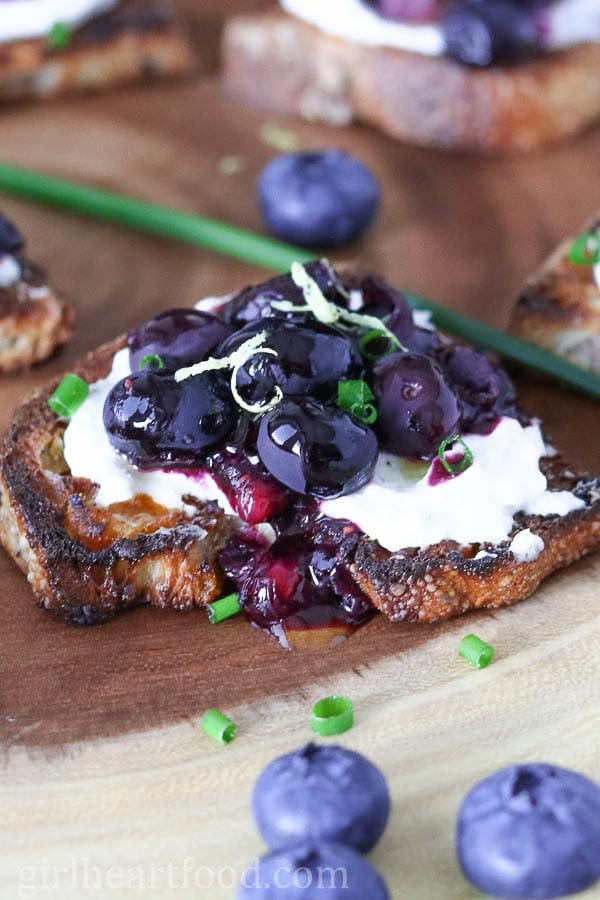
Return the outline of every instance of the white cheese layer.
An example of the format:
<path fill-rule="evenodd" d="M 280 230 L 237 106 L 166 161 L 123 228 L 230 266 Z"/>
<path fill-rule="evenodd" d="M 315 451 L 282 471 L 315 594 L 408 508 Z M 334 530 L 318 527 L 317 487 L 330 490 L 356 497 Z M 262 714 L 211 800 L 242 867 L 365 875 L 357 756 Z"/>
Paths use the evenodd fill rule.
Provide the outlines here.
<path fill-rule="evenodd" d="M 279 0 L 283 9 L 326 32 L 356 43 L 374 46 L 387 46 L 431 56 L 438 56 L 444 53 L 445 43 L 439 27 L 434 24 L 414 24 L 391 21 L 382 17 L 359 0 L 323 0 L 319 2 L 312 0 Z"/>
<path fill-rule="evenodd" d="M 89 479 L 99 485 L 96 501 L 101 507 L 130 499 L 137 494 L 147 494 L 156 502 L 170 508 L 178 509 L 186 507 L 182 498 L 189 494 L 203 501 L 216 501 L 226 513 L 234 512 L 209 473 L 187 473 L 184 471 L 161 470 L 140 471 L 118 455 L 111 445 L 103 425 L 103 410 L 105 399 L 114 385 L 120 380 L 130 374 L 128 349 L 123 349 L 115 355 L 112 370 L 108 377 L 92 384 L 88 398 L 70 420 L 64 434 L 64 456 L 73 476 Z"/>
<path fill-rule="evenodd" d="M 120 0 L 0 0 L 0 43 L 32 38 L 39 38 L 47 35 L 55 24 L 60 23 L 73 28 L 81 25 L 90 19 L 116 6 Z"/>
<path fill-rule="evenodd" d="M 445 42 L 440 27 L 436 24 L 420 24 L 391 21 L 382 17 L 359 0 L 280 0 L 281 7 L 289 13 L 308 22 L 323 31 L 355 43 L 373 46 L 390 47 L 431 56 L 441 56 L 445 51 Z M 560 49 L 580 43 L 600 41 L 600 0 L 556 0 L 548 9 L 543 11 L 542 47 L 551 50 Z"/>
<path fill-rule="evenodd" d="M 321 504 L 322 513 L 335 518 L 349 519 L 388 550 L 394 552 L 407 547 L 424 547 L 443 540 L 454 540 L 462 544 L 489 542 L 497 545 L 507 540 L 513 527 L 515 513 L 550 515 L 564 515 L 583 506 L 583 502 L 568 491 L 548 491 L 546 479 L 538 465 L 546 450 L 538 425 L 523 428 L 516 419 L 504 417 L 490 435 L 465 435 L 465 441 L 473 453 L 474 463 L 463 473 L 433 485 L 429 483 L 429 470 L 416 481 L 407 471 L 406 463 L 391 454 L 381 454 L 371 481 L 359 491 Z"/>
<path fill-rule="evenodd" d="M 524 529 L 516 534 L 512 540 L 509 548 L 515 557 L 516 561 L 520 563 L 531 562 L 538 558 L 545 546 L 542 538 L 535 534 L 529 529 Z"/>
<path fill-rule="evenodd" d="M 429 467 L 424 471 L 425 464 L 412 464 L 389 454 L 381 454 L 372 480 L 358 492 L 321 503 L 322 512 L 330 517 L 349 519 L 391 552 L 405 547 L 426 546 L 448 538 L 461 543 L 490 542 L 496 544 L 508 539 L 517 512 L 545 515 L 564 515 L 583 506 L 583 502 L 568 491 L 548 491 L 546 480 L 538 465 L 546 449 L 538 425 L 523 427 L 513 418 L 503 418 L 491 434 L 464 436 L 474 456 L 473 465 L 460 475 L 433 485 L 429 483 Z M 102 415 L 105 399 L 114 385 L 129 374 L 128 350 L 116 353 L 110 375 L 90 386 L 90 395 L 69 422 L 64 435 L 65 458 L 73 475 L 91 480 L 100 486 L 96 501 L 102 506 L 127 500 L 139 493 L 148 494 L 158 503 L 171 508 L 183 508 L 186 495 L 217 502 L 225 512 L 232 513 L 231 506 L 210 475 L 161 470 L 139 471 L 118 455 L 112 447 L 104 428 Z M 515 545 L 515 551 L 526 553 L 536 548 L 523 537 Z"/>

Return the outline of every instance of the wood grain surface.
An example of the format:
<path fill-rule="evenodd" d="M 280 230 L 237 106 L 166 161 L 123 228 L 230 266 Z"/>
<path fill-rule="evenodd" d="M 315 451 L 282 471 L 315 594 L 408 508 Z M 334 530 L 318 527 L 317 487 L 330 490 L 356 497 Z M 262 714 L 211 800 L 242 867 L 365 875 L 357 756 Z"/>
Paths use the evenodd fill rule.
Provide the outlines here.
<path fill-rule="evenodd" d="M 98 629 L 73 630 L 36 608 L 24 578 L 2 553 L 0 560 L 3 613 L 0 634 L 0 898 L 232 897 L 236 891 L 224 882 L 262 849 L 247 812 L 251 784 L 264 763 L 307 740 L 310 702 L 327 693 L 341 690 L 357 702 L 357 724 L 342 742 L 372 756 L 390 778 L 395 806 L 388 832 L 373 858 L 388 880 L 394 899 L 433 900 L 475 897 L 460 875 L 452 853 L 452 823 L 460 797 L 475 780 L 503 764 L 524 759 L 546 759 L 600 777 L 599 732 L 600 562 L 596 556 L 551 579 L 533 599 L 507 611 L 471 616 L 440 628 L 398 627 L 378 619 L 334 651 L 289 653 L 239 620 L 211 628 L 203 615 L 138 610 Z M 356 153 L 376 171 L 384 187 L 381 214 L 368 236 L 336 258 L 361 258 L 397 284 L 504 327 L 520 282 L 565 233 L 575 230 L 600 204 L 600 130 L 542 156 L 507 160 L 445 155 L 405 147 L 364 128 L 335 132 L 308 123 L 277 123 L 293 129 L 303 149 L 337 145 Z M 227 11 L 259 7 L 261 3 L 184 0 L 179 5 L 200 53 L 199 73 L 191 82 L 0 111 L 0 158 L 217 217 L 254 230 L 262 229 L 252 187 L 258 170 L 276 152 L 260 138 L 264 118 L 221 101 L 216 74 L 218 29 Z M 0 197 L 1 208 L 19 222 L 29 239 L 30 251 L 77 306 L 78 328 L 72 344 L 49 364 L 0 384 L 0 427 L 24 394 L 88 350 L 166 306 L 189 304 L 205 294 L 223 293 L 268 274 L 238 262 Z M 600 423 L 597 404 L 524 374 L 515 372 L 525 406 L 545 420 L 547 430 L 577 466 L 600 472 Z M 198 731 L 199 716 L 212 704 L 222 708 L 239 722 L 239 738 L 225 749 L 213 745 Z M 498 658 L 486 672 L 473 672 L 455 655 L 459 639 L 472 629 L 497 646 Z M 244 170 L 228 177 L 220 173 L 219 160 L 231 153 L 240 156 Z M 192 875 L 181 869 L 189 857 Z"/>

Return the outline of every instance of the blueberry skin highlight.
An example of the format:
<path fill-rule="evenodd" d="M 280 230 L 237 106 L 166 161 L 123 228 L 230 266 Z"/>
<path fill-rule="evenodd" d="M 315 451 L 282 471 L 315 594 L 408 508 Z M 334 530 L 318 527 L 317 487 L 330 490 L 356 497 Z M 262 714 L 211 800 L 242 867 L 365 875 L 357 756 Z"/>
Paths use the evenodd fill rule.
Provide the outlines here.
<path fill-rule="evenodd" d="M 600 878 L 600 787 L 576 772 L 545 764 L 534 763 L 506 768 L 478 783 L 465 798 L 458 815 L 456 837 L 457 853 L 464 874 L 479 889 L 490 895 L 506 898 L 555 898 L 583 891 Z"/>
<path fill-rule="evenodd" d="M 387 783 L 379 769 L 362 755 L 335 745 L 318 745 L 310 743 L 301 749 L 278 758 L 268 765 L 257 780 L 252 797 L 252 810 L 257 827 L 265 841 L 273 850 L 288 847 L 305 842 L 333 842 L 343 844 L 365 853 L 372 849 L 385 829 L 389 815 L 391 802 Z"/>
<path fill-rule="evenodd" d="M 319 900 L 389 900 L 389 893 L 383 880 L 373 867 L 357 852 L 348 847 L 332 843 L 319 843 L 319 846 L 310 844 L 268 854 L 260 860 L 257 868 L 247 870 L 242 879 L 242 886 L 237 893 L 237 900 Z"/>
<path fill-rule="evenodd" d="M 279 155 L 265 166 L 259 175 L 257 182 L 258 201 L 267 227 L 278 238 L 307 247 L 341 247 L 358 237 L 373 220 L 380 201 L 380 186 L 374 175 L 358 160 L 340 150 Z"/>

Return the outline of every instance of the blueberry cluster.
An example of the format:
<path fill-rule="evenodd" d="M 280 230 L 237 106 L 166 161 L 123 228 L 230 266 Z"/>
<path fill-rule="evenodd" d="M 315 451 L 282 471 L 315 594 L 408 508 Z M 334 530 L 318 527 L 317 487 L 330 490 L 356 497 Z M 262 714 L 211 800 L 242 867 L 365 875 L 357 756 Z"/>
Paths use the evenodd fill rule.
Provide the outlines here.
<path fill-rule="evenodd" d="M 600 879 L 600 788 L 587 778 L 573 771 L 545 764 L 534 763 L 508 767 L 477 783 L 464 800 L 457 820 L 457 852 L 464 874 L 474 885 L 487 894 L 507 898 L 556 898 L 583 891 Z"/>
<path fill-rule="evenodd" d="M 479 351 L 451 344 L 433 329 L 416 326 L 407 300 L 378 277 L 364 277 L 350 286 L 326 261 L 315 261 L 302 269 L 304 285 L 287 274 L 242 291 L 215 313 L 176 309 L 155 317 L 128 335 L 131 374 L 115 385 L 104 404 L 104 424 L 113 447 L 138 468 L 191 468 L 209 470 L 241 518 L 251 526 L 269 520 L 277 537 L 269 546 L 254 531 L 239 531 L 221 556 L 222 567 L 239 591 L 244 609 L 263 628 L 318 604 L 333 605 L 347 623 L 358 625 L 373 612 L 370 602 L 351 577 L 349 560 L 358 535 L 353 523 L 329 520 L 320 515 L 317 501 L 355 492 L 370 480 L 380 451 L 431 460 L 445 441 L 462 432 L 486 432 L 501 415 L 516 415 L 514 390 L 506 374 Z M 200 364 L 200 371 L 178 380 L 183 368 Z"/>
<path fill-rule="evenodd" d="M 398 21 L 422 21 L 428 19 L 438 19 L 445 41 L 447 55 L 466 65 L 484 67 L 499 63 L 513 63 L 528 59 L 541 51 L 544 26 L 540 9 L 549 5 L 549 0 L 455 0 L 447 6 L 439 0 L 365 0 L 383 16 Z"/>
<path fill-rule="evenodd" d="M 276 759 L 262 772 L 253 790 L 252 807 L 256 825 L 272 851 L 260 860 L 258 871 L 245 879 L 237 900 L 278 900 L 282 898 L 365 900 L 388 900 L 389 894 L 381 877 L 362 855 L 372 849 L 384 831 L 390 812 L 390 795 L 384 776 L 371 762 L 361 755 L 338 746 L 320 746 L 309 744 L 299 750 Z"/>
<path fill-rule="evenodd" d="M 322 322 L 290 275 L 244 290 L 222 309 L 221 316 L 193 310 L 175 310 L 159 315 L 128 335 L 131 374 L 114 387 L 105 404 L 104 423 L 113 446 L 137 467 L 211 467 L 215 457 L 233 448 L 285 487 L 298 494 L 326 499 L 354 492 L 370 479 L 380 448 L 404 456 L 433 458 L 442 442 L 457 432 L 485 430 L 499 415 L 514 415 L 515 393 L 506 375 L 477 350 L 449 345 L 435 331 L 416 326 L 405 298 L 378 278 L 364 277 L 359 287 L 362 304 L 357 313 L 347 313 L 351 290 L 326 262 L 314 262 L 306 268 L 309 279 L 339 319 L 333 323 Z M 380 413 L 375 421 L 366 421 L 358 403 L 346 408 L 339 401 L 339 385 L 351 382 L 371 392 Z M 176 371 L 212 357 L 214 365 L 180 381 L 174 375 Z M 241 358 L 235 355 L 255 341 L 254 351 Z M 238 359 L 233 380 L 226 360 Z"/>

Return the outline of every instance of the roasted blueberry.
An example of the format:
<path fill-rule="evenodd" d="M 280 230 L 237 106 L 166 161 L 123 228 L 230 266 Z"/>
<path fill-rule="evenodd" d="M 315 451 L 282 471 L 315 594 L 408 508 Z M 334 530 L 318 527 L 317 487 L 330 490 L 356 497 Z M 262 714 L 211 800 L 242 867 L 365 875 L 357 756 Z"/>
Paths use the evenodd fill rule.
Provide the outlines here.
<path fill-rule="evenodd" d="M 287 313 L 274 309 L 272 303 L 285 301 L 300 306 L 305 306 L 305 299 L 302 290 L 294 282 L 290 274 L 278 276 L 258 285 L 249 286 L 232 298 L 222 311 L 226 321 L 239 328 L 257 319 L 275 315 L 281 318 L 292 317 L 294 313 Z M 340 305 L 346 305 L 347 292 L 334 269 L 324 260 L 315 260 L 305 266 L 307 272 L 317 283 L 327 299 Z"/>
<path fill-rule="evenodd" d="M 111 390 L 105 402 L 103 414 L 104 425 L 112 445 L 132 463 L 140 468 L 172 465 L 176 466 L 197 465 L 212 450 L 230 434 L 236 424 L 237 409 L 231 397 L 227 382 L 217 373 L 209 372 L 196 376 L 178 384 L 170 374 L 159 371 L 142 371 L 124 378 Z"/>
<path fill-rule="evenodd" d="M 405 22 L 419 22 L 432 21 L 438 18 L 441 8 L 441 0 L 367 0 L 368 4 L 374 7 L 381 16 L 394 20 Z"/>
<path fill-rule="evenodd" d="M 248 574 L 238 583 L 240 602 L 249 619 L 260 627 L 268 627 L 285 619 L 314 604 L 318 599 L 315 587 L 307 576 L 304 554 L 279 554 L 272 548 L 258 556 L 248 567 Z"/>
<path fill-rule="evenodd" d="M 464 346 L 457 346 L 444 349 L 438 355 L 438 360 L 444 372 L 445 378 L 457 395 L 461 404 L 461 428 L 462 432 L 486 430 L 499 416 L 516 416 L 516 391 L 506 372 L 500 367 L 492 364 L 484 352 Z"/>
<path fill-rule="evenodd" d="M 251 461 L 245 453 L 238 451 L 224 452 L 217 455 L 212 464 L 213 475 L 234 509 L 242 519 L 252 525 L 267 521 L 287 507 L 290 501 L 289 495 L 285 488 L 268 473 L 258 461 Z"/>
<path fill-rule="evenodd" d="M 261 171 L 257 184 L 258 198 L 268 229 L 279 238 L 308 247 L 340 247 L 358 237 L 372 221 L 378 207 L 380 195 L 379 184 L 372 174 L 361 162 L 340 150 L 329 150 L 321 152 L 308 152 L 283 155 L 275 158 Z"/>
<path fill-rule="evenodd" d="M 211 314 L 192 309 L 173 309 L 158 315 L 130 332 L 127 339 L 129 350 L 131 372 L 137 372 L 141 362 L 145 357 L 156 355 L 160 357 L 165 368 L 169 371 L 198 362 L 210 356 L 216 347 L 220 344 L 231 334 L 233 329 L 220 319 Z"/>
<path fill-rule="evenodd" d="M 272 396 L 276 385 L 280 388 L 284 395 L 309 395 L 322 399 L 328 399 L 336 395 L 339 380 L 359 377 L 362 370 L 362 361 L 355 344 L 351 339 L 336 328 L 314 319 L 307 319 L 298 323 L 272 318 L 251 323 L 230 337 L 219 349 L 219 356 L 227 356 L 256 334 L 265 332 L 264 347 L 274 351 L 274 355 L 255 353 L 238 372 L 237 387 L 245 401 L 252 403 L 261 402 Z"/>
<path fill-rule="evenodd" d="M 457 397 L 446 382 L 439 368 L 428 357 L 418 354 L 394 353 L 379 360 L 374 367 L 374 391 L 377 398 L 378 411 L 377 428 L 384 449 L 401 456 L 433 458 L 442 441 L 457 432 L 460 414 Z"/>
<path fill-rule="evenodd" d="M 383 879 L 365 859 L 349 847 L 331 843 L 303 844 L 303 845 L 267 855 L 242 875 L 242 885 L 237 894 L 238 900 L 389 900 L 389 894 Z"/>
<path fill-rule="evenodd" d="M 587 778 L 575 772 L 549 765 L 533 763 L 513 766 L 500 771 L 478 783 L 466 797 L 459 812 L 457 824 L 457 850 L 460 863 L 467 878 L 486 894 L 508 898 L 555 898 L 583 891 L 600 878 L 600 788 Z"/>
<path fill-rule="evenodd" d="M 0 214 L 0 255 L 17 253 L 24 247 L 24 240 L 21 234 L 11 222 Z"/>
<path fill-rule="evenodd" d="M 377 438 L 371 429 L 358 423 L 353 417 L 336 407 L 324 404 L 312 398 L 296 398 L 285 400 L 261 418 L 256 448 L 262 463 L 273 476 L 293 491 L 322 498 L 342 496 L 357 490 L 370 479 L 378 454 Z"/>
<path fill-rule="evenodd" d="M 252 810 L 258 829 L 269 847 L 276 849 L 294 846 L 304 842 L 338 842 L 366 854 L 377 842 L 385 829 L 389 815 L 391 802 L 386 781 L 379 769 L 362 755 L 336 745 L 318 745 L 310 743 L 300 749 L 276 759 L 265 768 L 257 780 L 252 797 Z"/>
<path fill-rule="evenodd" d="M 466 65 L 485 67 L 496 63 L 516 61 L 529 57 L 539 48 L 534 16 L 529 8 L 515 0 L 459 0 L 448 11 L 442 19 L 442 30 L 446 45 L 446 54 Z"/>

